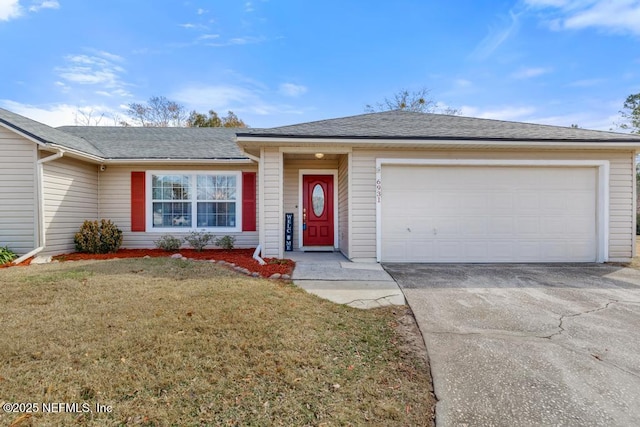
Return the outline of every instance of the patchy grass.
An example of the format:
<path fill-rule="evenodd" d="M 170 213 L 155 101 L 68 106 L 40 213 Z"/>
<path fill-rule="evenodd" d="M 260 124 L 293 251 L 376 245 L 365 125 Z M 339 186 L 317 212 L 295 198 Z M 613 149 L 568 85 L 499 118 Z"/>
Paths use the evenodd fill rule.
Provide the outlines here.
<path fill-rule="evenodd" d="M 82 261 L 0 270 L 2 326 L 0 341 L 0 402 L 52 402 L 89 404 L 91 413 L 35 413 L 28 416 L 0 411 L 0 424 L 37 425 L 364 425 L 432 425 L 434 404 L 426 360 L 405 345 L 407 341 L 396 326 L 405 315 L 404 307 L 362 311 L 321 300 L 287 283 L 238 275 L 211 263 L 160 258 L 99 261 Z M 95 413 L 95 403 L 112 406 L 111 413 Z"/>

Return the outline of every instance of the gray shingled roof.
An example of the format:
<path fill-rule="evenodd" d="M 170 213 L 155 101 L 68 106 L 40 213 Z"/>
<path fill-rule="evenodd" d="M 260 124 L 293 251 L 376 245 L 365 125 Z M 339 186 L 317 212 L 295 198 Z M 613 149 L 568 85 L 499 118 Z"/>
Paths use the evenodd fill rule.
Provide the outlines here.
<path fill-rule="evenodd" d="M 100 149 L 106 159 L 247 159 L 235 142 L 236 129 L 220 128 L 179 128 L 167 127 L 161 128 L 145 127 L 62 126 L 58 130 L 87 140 Z"/>
<path fill-rule="evenodd" d="M 54 144 L 95 156 L 103 157 L 103 154 L 91 143 L 81 138 L 66 133 L 54 128 L 4 109 L 0 108 L 0 121 L 6 125 L 46 145 Z"/>
<path fill-rule="evenodd" d="M 548 141 L 613 142 L 640 142 L 640 136 L 617 133 L 534 124 L 436 114 L 428 114 L 396 110 L 392 111 L 359 115 L 266 129 L 249 129 L 240 131 L 237 137 L 248 137 L 252 136 L 267 137 L 316 138 L 383 139 L 473 140 Z"/>

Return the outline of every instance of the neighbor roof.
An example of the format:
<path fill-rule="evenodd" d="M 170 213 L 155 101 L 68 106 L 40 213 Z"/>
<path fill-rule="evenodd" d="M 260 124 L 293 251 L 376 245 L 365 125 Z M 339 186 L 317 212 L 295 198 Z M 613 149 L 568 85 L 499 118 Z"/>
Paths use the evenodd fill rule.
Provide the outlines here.
<path fill-rule="evenodd" d="M 421 113 L 396 110 L 387 112 L 373 113 L 266 129 L 249 129 L 238 132 L 238 137 L 295 138 L 375 139 L 473 140 L 546 141 L 615 142 L 640 142 L 640 136 L 610 132 L 495 120 L 448 115 Z"/>
<path fill-rule="evenodd" d="M 65 126 L 57 128 L 62 132 L 87 140 L 100 149 L 105 159 L 247 159 L 235 142 L 236 129 L 222 128 L 131 127 L 76 126 Z"/>
<path fill-rule="evenodd" d="M 103 154 L 92 144 L 86 140 L 69 134 L 12 112 L 4 109 L 0 108 L 0 122 L 9 127 L 45 145 L 55 145 L 71 149 L 94 156 L 103 157 Z"/>

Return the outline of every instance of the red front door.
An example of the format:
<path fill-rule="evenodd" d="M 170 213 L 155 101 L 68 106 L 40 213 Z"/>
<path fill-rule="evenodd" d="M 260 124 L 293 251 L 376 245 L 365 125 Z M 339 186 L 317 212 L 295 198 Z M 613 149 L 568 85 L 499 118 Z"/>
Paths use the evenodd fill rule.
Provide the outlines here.
<path fill-rule="evenodd" d="M 333 200 L 334 196 L 333 191 L 333 175 L 303 175 L 303 246 L 334 246 L 334 224 L 333 211 L 334 207 Z"/>

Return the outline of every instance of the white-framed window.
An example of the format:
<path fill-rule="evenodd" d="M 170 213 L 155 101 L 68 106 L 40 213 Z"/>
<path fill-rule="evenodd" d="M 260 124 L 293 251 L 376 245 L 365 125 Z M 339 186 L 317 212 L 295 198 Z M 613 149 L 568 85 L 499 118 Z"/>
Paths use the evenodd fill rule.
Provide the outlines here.
<path fill-rule="evenodd" d="M 170 232 L 198 230 L 205 230 L 221 232 L 241 232 L 241 208 L 242 204 L 241 185 L 242 173 L 233 171 L 147 171 L 147 231 Z"/>

